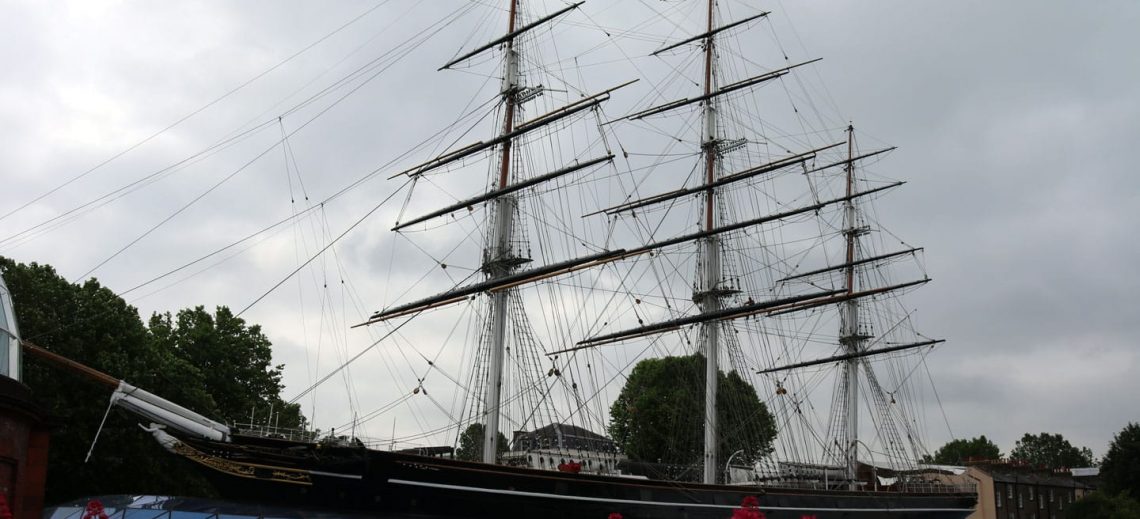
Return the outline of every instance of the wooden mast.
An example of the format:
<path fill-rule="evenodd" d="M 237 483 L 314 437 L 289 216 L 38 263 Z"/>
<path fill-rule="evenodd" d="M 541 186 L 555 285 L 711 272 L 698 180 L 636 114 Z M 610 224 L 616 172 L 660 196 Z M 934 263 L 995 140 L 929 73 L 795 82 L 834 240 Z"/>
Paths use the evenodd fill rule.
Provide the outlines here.
<path fill-rule="evenodd" d="M 858 400 L 859 368 L 861 361 L 860 353 L 862 341 L 858 327 L 858 300 L 853 298 L 842 303 L 841 327 L 839 340 L 849 355 L 845 365 L 845 411 L 844 420 L 846 428 L 844 448 L 846 475 L 851 490 L 857 490 L 856 474 L 857 470 L 858 430 Z M 855 259 L 858 234 L 854 199 L 849 197 L 845 203 L 846 264 L 845 273 L 845 288 L 848 295 L 855 293 Z M 849 125 L 847 129 L 848 159 L 845 167 L 846 179 L 846 190 L 848 197 L 854 192 L 854 171 L 853 126 Z"/>
<path fill-rule="evenodd" d="M 714 214 L 716 202 L 715 190 L 717 159 L 717 137 L 715 99 L 712 98 L 714 73 L 714 30 L 715 0 L 708 0 L 707 28 L 708 34 L 705 40 L 704 94 L 706 100 L 703 106 L 705 133 L 702 144 L 704 148 L 706 181 L 704 231 L 711 231 L 715 228 Z M 719 321 L 708 321 L 703 328 L 703 349 L 706 365 L 705 381 L 703 483 L 715 484 L 719 472 L 717 459 L 718 431 L 717 414 L 716 410 L 719 350 Z M 718 286 L 721 270 L 719 236 L 711 233 L 705 240 L 704 247 L 701 290 L 697 298 L 703 312 L 714 312 L 720 309 L 720 297 Z"/>
<path fill-rule="evenodd" d="M 491 339 L 487 380 L 485 381 L 483 450 L 481 459 L 486 463 L 495 463 L 497 459 L 499 423 L 501 408 L 502 371 L 506 344 L 506 326 L 509 297 L 512 290 L 505 290 L 491 295 L 492 318 Z M 494 217 L 494 235 L 484 254 L 484 270 L 490 278 L 504 277 L 510 273 L 514 261 L 511 257 L 511 241 L 516 198 L 511 194 L 497 199 Z M 504 59 L 504 75 L 502 93 L 505 111 L 501 134 L 503 138 L 497 189 L 504 190 L 509 184 L 512 145 L 518 86 L 518 58 L 513 38 L 507 40 Z M 510 0 L 508 35 L 515 32 L 516 26 L 518 0 Z"/>

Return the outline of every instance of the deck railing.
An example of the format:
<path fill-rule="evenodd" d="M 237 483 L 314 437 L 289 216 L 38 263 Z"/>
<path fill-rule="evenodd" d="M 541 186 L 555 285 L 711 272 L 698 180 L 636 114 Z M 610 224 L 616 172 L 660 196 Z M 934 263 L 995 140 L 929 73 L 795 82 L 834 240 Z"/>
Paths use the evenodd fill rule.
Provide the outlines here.
<path fill-rule="evenodd" d="M 278 427 L 263 424 L 235 423 L 230 426 L 236 433 L 248 436 L 281 439 L 293 441 L 308 442 L 315 442 L 320 433 L 313 431 L 298 428 Z"/>

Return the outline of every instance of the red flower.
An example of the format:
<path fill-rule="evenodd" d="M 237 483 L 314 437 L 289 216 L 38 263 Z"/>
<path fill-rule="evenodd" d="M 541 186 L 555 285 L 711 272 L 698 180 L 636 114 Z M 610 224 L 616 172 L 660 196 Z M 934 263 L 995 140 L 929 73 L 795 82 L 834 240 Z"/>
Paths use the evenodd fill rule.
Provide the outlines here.
<path fill-rule="evenodd" d="M 623 519 L 623 517 L 620 513 L 614 512 L 613 512 L 609 514 L 607 519 Z"/>
<path fill-rule="evenodd" d="M 13 517 L 8 505 L 6 494 L 0 492 L 0 519 L 12 519 Z"/>
<path fill-rule="evenodd" d="M 765 519 L 765 514 L 759 510 L 759 500 L 754 496 L 746 496 L 742 501 L 740 508 L 734 510 L 732 519 Z"/>
<path fill-rule="evenodd" d="M 108 519 L 108 517 L 104 510 L 103 505 L 97 500 L 90 500 L 87 505 L 84 513 L 81 519 Z"/>

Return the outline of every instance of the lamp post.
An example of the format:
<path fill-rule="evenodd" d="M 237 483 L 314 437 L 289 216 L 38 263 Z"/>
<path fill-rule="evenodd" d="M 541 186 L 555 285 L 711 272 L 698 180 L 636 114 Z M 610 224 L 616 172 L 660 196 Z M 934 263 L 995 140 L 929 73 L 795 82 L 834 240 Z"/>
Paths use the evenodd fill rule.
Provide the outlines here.
<path fill-rule="evenodd" d="M 744 449 L 740 449 L 731 454 L 726 462 L 724 471 L 725 477 L 725 484 L 731 484 L 730 473 L 730 466 L 732 461 L 735 456 L 744 452 Z"/>
<path fill-rule="evenodd" d="M 874 460 L 873 452 L 867 444 L 863 441 L 859 440 L 856 445 L 861 444 L 868 452 L 871 462 L 872 481 L 874 490 L 877 491 L 878 489 L 877 466 Z"/>

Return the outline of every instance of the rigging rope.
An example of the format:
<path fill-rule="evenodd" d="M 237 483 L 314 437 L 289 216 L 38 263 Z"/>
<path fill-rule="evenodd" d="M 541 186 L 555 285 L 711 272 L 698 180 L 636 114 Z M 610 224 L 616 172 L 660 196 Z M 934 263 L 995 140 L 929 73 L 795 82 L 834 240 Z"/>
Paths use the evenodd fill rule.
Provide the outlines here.
<path fill-rule="evenodd" d="M 369 8 L 334 30 L 326 34 L 283 60 L 268 68 L 204 105 L 185 115 L 174 122 L 103 161 L 89 169 L 67 180 L 55 187 L 12 210 L 0 216 L 0 221 L 38 202 L 147 143 L 165 132 L 170 130 L 241 90 L 320 44 L 386 4 L 388 0 L 385 0 Z"/>

